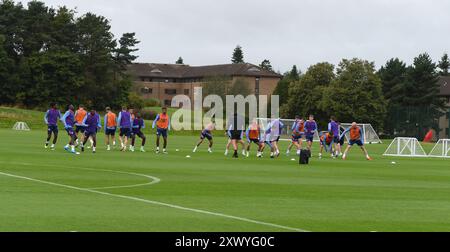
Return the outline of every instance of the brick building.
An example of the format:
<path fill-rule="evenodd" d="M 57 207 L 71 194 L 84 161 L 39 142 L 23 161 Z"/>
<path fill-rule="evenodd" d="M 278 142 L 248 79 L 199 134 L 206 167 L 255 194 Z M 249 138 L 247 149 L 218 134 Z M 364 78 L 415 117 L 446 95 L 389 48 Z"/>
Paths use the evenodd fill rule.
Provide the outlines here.
<path fill-rule="evenodd" d="M 228 83 L 233 83 L 239 79 L 244 81 L 253 95 L 271 95 L 282 76 L 274 72 L 265 70 L 255 65 L 247 63 L 239 64 L 231 64 L 200 66 L 194 66 L 175 64 L 136 63 L 128 66 L 128 73 L 133 77 L 134 81 L 133 90 L 145 99 L 155 99 L 160 101 L 162 105 L 170 106 L 173 97 L 180 94 L 189 96 L 192 100 L 195 87 L 202 87 L 208 78 L 219 77 L 226 79 Z"/>

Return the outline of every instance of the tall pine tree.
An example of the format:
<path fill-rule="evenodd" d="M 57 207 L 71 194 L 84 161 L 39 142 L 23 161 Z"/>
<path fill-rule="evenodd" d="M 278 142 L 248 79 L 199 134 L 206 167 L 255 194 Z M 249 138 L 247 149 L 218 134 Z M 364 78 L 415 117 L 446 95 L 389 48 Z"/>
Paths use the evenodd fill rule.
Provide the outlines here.
<path fill-rule="evenodd" d="M 438 66 L 440 69 L 441 70 L 440 73 L 441 76 L 449 76 L 450 61 L 447 53 L 445 53 L 442 57 L 438 64 Z"/>
<path fill-rule="evenodd" d="M 238 45 L 234 50 L 233 53 L 231 61 L 233 64 L 244 63 L 244 56 L 243 52 L 242 47 Z"/>

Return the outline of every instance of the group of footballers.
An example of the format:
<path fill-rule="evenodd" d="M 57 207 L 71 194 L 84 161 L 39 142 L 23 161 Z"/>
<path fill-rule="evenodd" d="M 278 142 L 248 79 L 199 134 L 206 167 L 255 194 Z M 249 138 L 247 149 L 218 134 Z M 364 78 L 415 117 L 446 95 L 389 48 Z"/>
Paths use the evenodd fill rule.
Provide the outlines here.
<path fill-rule="evenodd" d="M 255 118 L 245 131 L 235 123 L 229 123 L 226 133 L 229 139 L 226 146 L 225 155 L 228 155 L 230 146 L 234 148 L 233 158 L 238 158 L 238 146 L 242 145 L 242 155 L 249 157 L 252 143 L 257 146 L 257 157 L 262 157 L 267 145 L 270 149 L 270 157 L 273 158 L 280 156 L 279 141 L 285 126 L 281 119 L 276 119 L 272 120 L 265 125 L 261 125 Z M 342 157 L 345 161 L 349 151 L 354 145 L 358 145 L 363 152 L 367 160 L 372 160 L 367 151 L 364 145 L 364 133 L 361 127 L 358 126 L 356 122 L 352 123 L 351 127 L 344 129 L 339 123 L 333 115 L 328 125 L 328 130 L 319 133 L 320 150 L 319 157 L 321 159 L 324 151 L 329 152 L 332 158 Z M 302 150 L 304 141 L 306 141 L 306 148 L 311 153 L 312 146 L 314 142 L 314 137 L 318 131 L 318 127 L 313 115 L 309 115 L 308 121 L 297 115 L 291 129 L 292 133 L 291 142 L 288 147 L 286 154 L 289 155 L 292 148 L 296 146 L 298 156 Z M 213 139 L 212 132 L 214 128 L 214 124 L 210 123 L 202 132 L 199 141 L 192 152 L 196 152 L 198 148 L 203 142 L 205 138 L 209 140 L 208 152 L 212 152 Z M 348 145 L 344 152 L 342 152 L 347 137 L 348 139 Z M 244 142 L 244 131 L 247 143 Z M 236 120 L 236 118 L 232 118 L 228 121 Z"/>
<path fill-rule="evenodd" d="M 87 112 L 82 104 L 76 111 L 73 105 L 69 105 L 65 114 L 61 115 L 56 103 L 52 103 L 49 110 L 45 114 L 44 120 L 48 127 L 48 135 L 44 148 L 49 148 L 50 141 L 53 134 L 53 141 L 50 148 L 54 150 L 58 135 L 58 120 L 62 121 L 69 138 L 69 142 L 64 148 L 67 152 L 79 154 L 76 149 L 79 145 L 83 153 L 86 143 L 90 141 L 92 150 L 95 154 L 97 145 L 97 133 L 102 127 L 100 116 L 94 109 Z M 256 156 L 261 158 L 266 148 L 270 148 L 270 158 L 280 157 L 279 141 L 285 126 L 281 119 L 274 119 L 263 125 L 255 118 L 246 129 L 242 126 L 236 126 L 240 115 L 235 114 L 232 118 L 229 118 L 226 133 L 229 138 L 224 155 L 228 155 L 231 145 L 234 151 L 233 158 L 238 158 L 238 146 L 242 145 L 242 156 L 249 157 L 252 143 L 257 146 Z M 111 143 L 114 148 L 116 144 L 115 134 L 119 129 L 120 150 L 126 152 L 129 140 L 132 140 L 128 150 L 135 152 L 136 136 L 142 139 L 140 151 L 145 152 L 146 137 L 142 131 L 145 127 L 145 123 L 140 113 L 124 106 L 117 116 L 108 106 L 105 110 L 104 123 L 105 141 L 107 150 L 111 151 Z M 364 131 L 354 122 L 349 128 L 345 129 L 337 122 L 336 118 L 332 115 L 326 131 L 319 132 L 320 152 L 318 157 L 322 159 L 323 151 L 329 152 L 332 158 L 341 157 L 346 160 L 348 152 L 355 144 L 359 146 L 367 159 L 372 160 L 364 145 Z M 290 154 L 291 149 L 296 146 L 298 156 L 303 149 L 303 145 L 306 140 L 306 148 L 310 153 L 318 127 L 313 115 L 309 115 L 308 120 L 304 120 L 301 116 L 297 116 L 291 128 L 292 136 L 286 154 Z M 160 153 L 160 137 L 163 136 L 163 153 L 167 155 L 167 139 L 170 128 L 170 121 L 167 108 L 163 107 L 162 112 L 158 114 L 152 124 L 152 128 L 156 128 L 156 153 Z M 208 152 L 212 153 L 213 139 L 213 132 L 215 128 L 215 123 L 211 122 L 202 130 L 199 140 L 192 151 L 196 152 L 205 139 L 209 141 Z M 342 152 L 347 137 L 349 146 Z M 244 142 L 244 133 L 248 142 Z"/>
<path fill-rule="evenodd" d="M 75 150 L 78 146 L 84 152 L 86 143 L 90 140 L 91 146 L 85 148 L 92 148 L 93 153 L 96 153 L 97 141 L 97 133 L 102 127 L 100 116 L 95 109 L 86 111 L 83 105 L 80 105 L 76 111 L 74 105 L 69 105 L 67 110 L 63 116 L 55 103 L 50 103 L 50 109 L 45 113 L 44 120 L 48 127 L 48 133 L 45 148 L 49 148 L 51 138 L 53 135 L 53 140 L 50 148 L 54 151 L 58 136 L 58 121 L 62 121 L 65 130 L 69 137 L 69 143 L 63 148 L 68 152 L 76 154 L 81 154 Z M 146 137 L 142 131 L 145 127 L 145 123 L 140 113 L 136 113 L 133 109 L 128 109 L 125 105 L 117 116 L 108 106 L 105 110 L 104 122 L 105 142 L 109 152 L 111 149 L 111 142 L 113 147 L 117 144 L 115 136 L 118 129 L 119 130 L 120 150 L 126 152 L 129 141 L 132 140 L 128 150 L 134 152 L 135 148 L 136 136 L 142 139 L 140 151 L 145 152 Z M 152 127 L 157 129 L 156 152 L 159 153 L 160 137 L 163 136 L 163 153 L 167 154 L 167 136 L 170 129 L 170 121 L 167 112 L 167 108 L 163 107 L 161 113 L 157 115 L 153 123 Z"/>

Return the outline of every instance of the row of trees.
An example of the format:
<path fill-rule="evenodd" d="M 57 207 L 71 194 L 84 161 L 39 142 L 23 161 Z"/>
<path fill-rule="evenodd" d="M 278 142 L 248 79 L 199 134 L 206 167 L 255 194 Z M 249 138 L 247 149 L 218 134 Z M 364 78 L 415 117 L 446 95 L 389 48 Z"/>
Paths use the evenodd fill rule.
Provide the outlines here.
<path fill-rule="evenodd" d="M 42 2 L 32 1 L 25 7 L 20 3 L 15 3 L 11 0 L 1 0 L 0 7 L 0 99 L 2 104 L 8 104 L 21 105 L 27 107 L 42 107 L 47 105 L 50 100 L 61 104 L 76 103 L 83 103 L 90 107 L 101 108 L 108 106 L 117 107 L 128 101 L 129 90 L 132 82 L 126 74 L 126 66 L 137 58 L 133 54 L 138 43 L 134 33 L 126 33 L 117 41 L 111 31 L 110 22 L 104 17 L 90 13 L 77 18 L 75 11 L 64 7 L 60 7 L 56 9 L 48 7 Z"/>
<path fill-rule="evenodd" d="M 360 122 L 369 122 L 377 129 L 391 135 L 415 135 L 422 137 L 429 128 L 438 129 L 437 120 L 446 108 L 444 99 L 439 96 L 439 90 L 438 79 L 439 75 L 448 75 L 449 64 L 447 55 L 443 56 L 439 64 L 434 64 L 429 55 L 425 53 L 416 57 L 412 65 L 408 66 L 399 59 L 390 59 L 378 72 L 375 68 L 374 63 L 359 59 L 343 59 L 336 68 L 333 64 L 325 62 L 313 65 L 303 74 L 294 66 L 292 70 L 284 74 L 284 78 L 280 81 L 274 93 L 289 99 L 281 99 L 281 115 L 286 118 L 292 118 L 296 115 L 303 115 L 314 114 L 319 122 L 324 125 L 331 115 L 335 115 L 341 122 L 350 122 L 356 120 Z"/>

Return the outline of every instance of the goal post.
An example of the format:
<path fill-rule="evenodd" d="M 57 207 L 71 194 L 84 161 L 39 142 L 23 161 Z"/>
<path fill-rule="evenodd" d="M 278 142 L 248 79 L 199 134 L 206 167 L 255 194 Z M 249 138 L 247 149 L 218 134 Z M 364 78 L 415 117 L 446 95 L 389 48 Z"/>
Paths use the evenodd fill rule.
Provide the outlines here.
<path fill-rule="evenodd" d="M 433 148 L 429 155 L 429 157 L 433 157 L 450 158 L 450 139 L 440 139 Z"/>
<path fill-rule="evenodd" d="M 417 139 L 418 138 L 400 137 L 396 137 L 391 143 L 383 155 L 386 156 L 412 157 L 426 157 L 428 156 L 425 152 L 423 148 Z"/>
<path fill-rule="evenodd" d="M 290 141 L 292 138 L 292 127 L 296 120 L 294 119 L 279 119 L 284 125 L 284 126 L 281 132 L 280 139 L 280 140 L 285 141 Z M 261 129 L 265 131 L 272 120 L 276 120 L 277 119 L 263 118 L 256 118 Z M 314 141 L 316 142 L 320 142 L 318 130 L 317 132 L 317 129 L 314 135 Z"/>
<path fill-rule="evenodd" d="M 12 129 L 18 131 L 30 131 L 30 129 L 28 125 L 26 124 L 28 123 L 22 122 L 16 122 L 13 127 Z"/>
<path fill-rule="evenodd" d="M 358 124 L 358 126 L 362 129 L 364 133 L 363 138 L 364 143 L 371 144 L 375 144 L 382 143 L 378 135 L 374 129 L 371 124 L 367 124 L 363 123 L 364 124 Z M 349 128 L 353 124 L 349 123 L 341 123 L 341 127 L 342 127 L 345 129 Z M 349 139 L 350 133 L 347 133 L 346 136 L 347 139 Z"/>

